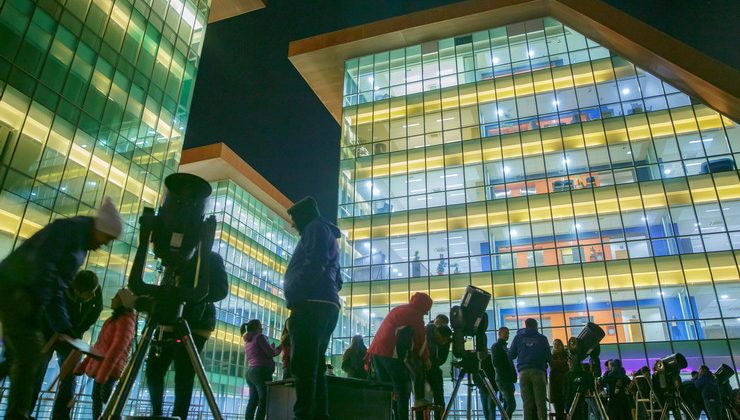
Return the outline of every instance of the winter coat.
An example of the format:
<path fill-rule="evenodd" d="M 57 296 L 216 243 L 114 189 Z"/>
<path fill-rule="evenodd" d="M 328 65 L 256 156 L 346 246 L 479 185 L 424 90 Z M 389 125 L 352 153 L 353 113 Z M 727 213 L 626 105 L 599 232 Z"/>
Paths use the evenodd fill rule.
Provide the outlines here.
<path fill-rule="evenodd" d="M 546 337 L 533 328 L 525 328 L 518 331 L 509 350 L 509 357 L 512 359 L 517 359 L 517 369 L 520 373 L 523 369 L 533 368 L 546 371 L 548 363 L 551 357 L 549 343 Z"/>
<path fill-rule="evenodd" d="M 95 292 L 93 298 L 88 301 L 77 301 L 70 298 L 69 294 L 65 292 L 65 304 L 71 326 L 70 335 L 74 338 L 81 338 L 88 329 L 98 320 L 103 308 L 103 300 L 102 291 L 99 286 Z M 44 329 L 44 333 L 48 338 L 53 334 L 52 327 L 47 323 Z"/>
<path fill-rule="evenodd" d="M 405 327 L 410 327 L 414 333 L 412 351 L 420 356 L 423 361 L 429 361 L 429 354 L 426 342 L 426 337 L 424 319 L 425 314 L 430 310 L 433 302 L 427 294 L 421 293 L 416 293 L 411 298 L 408 304 L 401 305 L 391 310 L 382 322 L 368 350 L 367 360 L 374 355 L 390 358 L 397 358 L 398 331 Z"/>
<path fill-rule="evenodd" d="M 66 307 L 64 292 L 82 265 L 89 250 L 93 228 L 93 218 L 80 216 L 56 220 L 43 228 L 25 241 L 0 263 L 0 289 L 8 290 L 19 289 L 28 291 L 35 299 L 34 305 L 37 311 L 44 313 L 49 325 L 54 332 L 73 333 Z"/>
<path fill-rule="evenodd" d="M 517 382 L 517 376 L 513 361 L 509 358 L 508 353 L 507 345 L 506 341 L 499 339 L 492 347 L 491 352 L 491 356 L 497 380 L 503 383 L 509 383 L 513 384 Z"/>
<path fill-rule="evenodd" d="M 436 328 L 433 323 L 430 323 L 425 326 L 427 341 L 427 345 L 429 349 L 431 367 L 441 367 L 446 361 L 450 351 L 450 344 L 444 345 L 438 344 L 435 338 Z"/>
<path fill-rule="evenodd" d="M 695 384 L 701 395 L 704 400 L 720 400 L 720 391 L 717 382 L 712 373 L 708 372 L 701 375 L 696 379 Z"/>
<path fill-rule="evenodd" d="M 552 353 L 552 358 L 550 364 L 549 386 L 550 392 L 550 401 L 556 405 L 565 404 L 566 377 L 569 369 L 568 364 L 568 354 L 564 351 L 557 351 Z"/>
<path fill-rule="evenodd" d="M 364 367 L 364 360 L 367 354 L 367 349 L 363 346 L 348 354 L 350 352 L 351 348 L 347 350 L 343 356 L 343 359 L 341 367 L 348 377 L 359 379 L 367 379 L 367 372 Z"/>
<path fill-rule="evenodd" d="M 132 311 L 127 311 L 114 318 L 110 317 L 104 323 L 94 347 L 99 352 L 105 355 L 102 361 L 88 357 L 76 368 L 75 373 L 80 374 L 84 372 L 89 378 L 94 378 L 97 383 L 104 383 L 111 379 L 119 379 L 128 360 L 130 349 L 136 330 L 136 314 Z"/>
<path fill-rule="evenodd" d="M 339 251 L 337 240 L 341 235 L 340 230 L 333 224 L 319 216 L 309 222 L 303 229 L 298 243 L 289 262 L 285 275 L 284 286 L 284 291 L 287 307 L 292 308 L 297 304 L 311 300 L 331 302 L 339 306 L 340 302 L 338 294 L 342 286 L 342 281 L 339 270 Z"/>
<path fill-rule="evenodd" d="M 215 330 L 216 322 L 216 315 L 215 302 L 221 301 L 228 295 L 229 285 L 224 263 L 222 257 L 216 252 L 211 251 L 207 254 L 208 262 L 208 272 L 209 284 L 208 293 L 204 298 L 197 302 L 187 302 L 183 309 L 183 318 L 188 321 L 191 331 L 204 330 L 211 331 Z M 193 287 L 197 268 L 197 259 L 193 258 L 180 268 L 176 274 L 180 279 L 179 287 Z M 204 273 L 200 272 L 200 277 L 203 278 Z"/>
<path fill-rule="evenodd" d="M 243 338 L 244 346 L 248 364 L 248 367 L 275 367 L 274 357 L 280 354 L 281 350 L 280 346 L 276 347 L 273 345 L 269 344 L 264 334 L 253 331 L 245 334 Z"/>

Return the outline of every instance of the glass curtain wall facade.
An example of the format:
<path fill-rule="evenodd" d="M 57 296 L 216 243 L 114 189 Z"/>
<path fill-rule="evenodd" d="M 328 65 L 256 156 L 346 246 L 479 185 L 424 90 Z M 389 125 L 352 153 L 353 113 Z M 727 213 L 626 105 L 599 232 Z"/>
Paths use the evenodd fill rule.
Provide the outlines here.
<path fill-rule="evenodd" d="M 693 368 L 705 363 L 715 370 L 722 362 L 734 367 L 740 354 L 740 289 L 737 254 L 740 249 L 740 184 L 735 166 L 740 156 L 740 133 L 737 124 L 552 18 L 545 18 L 346 60 L 345 64 L 338 224 L 347 235 L 344 290 L 345 315 L 335 333 L 334 353 L 340 352 L 354 333 L 371 340 L 386 313 L 417 291 L 429 292 L 435 302 L 431 315 L 449 312 L 469 283 L 491 292 L 489 344 L 500 325 L 517 330 L 529 316 L 537 319 L 543 333 L 551 340 L 576 335 L 589 320 L 601 324 L 606 332 L 601 358 L 622 358 L 630 371 L 676 351 L 685 354 Z"/>
<path fill-rule="evenodd" d="M 122 238 L 110 247 L 90 253 L 85 267 L 96 272 L 101 280 L 106 306 L 118 289 L 124 285 L 126 273 L 136 251 L 137 219 L 144 206 L 155 207 L 158 202 L 163 178 L 177 170 L 210 4 L 210 0 L 80 0 L 58 1 L 0 0 L 0 256 L 4 256 L 36 231 L 56 218 L 92 214 L 105 196 L 110 196 L 121 211 L 125 223 Z M 43 393 L 39 417 L 47 416 L 53 393 Z M 105 310 L 99 321 L 83 339 L 94 339 L 110 311 Z M 52 361 L 43 389 L 47 389 L 58 370 Z"/>
<path fill-rule="evenodd" d="M 226 180 L 212 183 L 213 191 L 206 211 L 216 216 L 218 223 L 214 247 L 224 260 L 229 282 L 229 296 L 217 304 L 217 327 L 201 353 L 202 360 L 222 413 L 236 417 L 243 416 L 248 402 L 248 388 L 246 384 L 246 359 L 239 329 L 241 325 L 251 319 L 260 319 L 264 328 L 264 333 L 270 341 L 277 345 L 288 313 L 284 300 L 282 285 L 283 278 L 289 259 L 298 239 L 297 235 L 288 222 L 232 181 Z M 191 416 L 209 418 L 211 414 L 200 387 L 196 386 L 191 407 Z M 139 389 L 137 412 L 149 413 L 148 395 L 142 385 Z M 166 393 L 165 402 L 166 409 L 174 402 L 174 392 Z M 171 371 L 167 378 L 168 388 L 174 391 L 174 375 Z M 282 374 L 278 366 L 278 377 Z M 146 382 L 142 374 L 140 381 Z"/>

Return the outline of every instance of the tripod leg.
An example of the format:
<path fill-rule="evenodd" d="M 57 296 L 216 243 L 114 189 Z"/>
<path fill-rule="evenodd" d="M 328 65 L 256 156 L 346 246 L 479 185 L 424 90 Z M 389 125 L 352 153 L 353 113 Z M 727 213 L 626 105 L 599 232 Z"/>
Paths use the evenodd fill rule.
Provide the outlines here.
<path fill-rule="evenodd" d="M 467 376 L 467 394 L 466 415 L 466 419 L 469 420 L 472 418 L 472 389 L 471 376 L 469 373 Z"/>
<path fill-rule="evenodd" d="M 218 407 L 210 384 L 205 374 L 205 370 L 194 342 L 192 336 L 190 329 L 187 323 L 184 319 L 180 318 L 177 323 L 178 332 L 182 338 L 193 368 L 199 380 L 202 389 L 211 410 L 214 420 L 222 420 L 223 418 L 219 408 Z"/>
<path fill-rule="evenodd" d="M 602 400 L 598 391 L 594 391 L 593 393 L 596 404 L 602 418 L 602 420 L 609 420 L 607 413 Z"/>
<path fill-rule="evenodd" d="M 669 408 L 669 402 L 666 401 L 664 405 L 663 406 L 661 413 L 660 420 L 668 420 Z"/>
<path fill-rule="evenodd" d="M 677 403 L 680 409 L 679 411 L 683 410 L 689 420 L 697 420 L 695 414 L 681 397 L 678 397 Z"/>
<path fill-rule="evenodd" d="M 503 405 L 498 398 L 494 389 L 489 379 L 484 371 L 480 371 L 476 374 L 478 375 L 479 382 L 483 383 L 487 391 L 499 409 L 501 416 L 502 420 L 510 420 L 507 413 L 504 409 Z"/>
<path fill-rule="evenodd" d="M 442 417 L 442 420 L 446 420 L 450 413 L 453 405 L 461 384 L 464 378 L 465 372 L 461 369 L 458 377 L 454 385 L 453 391 L 451 395 Z"/>
<path fill-rule="evenodd" d="M 104 419 L 119 419 L 121 415 L 132 388 L 138 375 L 149 347 L 157 325 L 150 315 L 147 319 L 141 338 L 134 353 L 132 358 L 126 367 L 114 391 L 109 399 L 102 417 Z"/>
<path fill-rule="evenodd" d="M 574 397 L 572 404 L 568 413 L 568 419 L 574 420 L 575 418 L 576 409 L 578 408 L 582 395 L 583 395 L 581 391 L 578 391 Z"/>

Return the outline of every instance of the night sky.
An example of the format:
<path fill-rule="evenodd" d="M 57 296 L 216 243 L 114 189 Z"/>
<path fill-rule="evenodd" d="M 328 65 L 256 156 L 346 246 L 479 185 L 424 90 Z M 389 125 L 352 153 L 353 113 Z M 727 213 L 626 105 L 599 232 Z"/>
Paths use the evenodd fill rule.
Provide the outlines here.
<path fill-rule="evenodd" d="M 288 42 L 340 29 L 455 2 L 450 0 L 348 0 L 342 1 L 302 0 L 269 0 L 266 8 L 208 26 L 185 141 L 186 148 L 223 141 L 291 200 L 296 201 L 306 195 L 313 195 L 319 203 L 322 213 L 333 221 L 336 216 L 340 128 L 287 58 Z M 635 1 L 607 0 L 612 4 L 684 42 L 736 68 L 740 68 L 740 25 L 736 25 L 740 12 L 740 0 L 673 0 Z"/>

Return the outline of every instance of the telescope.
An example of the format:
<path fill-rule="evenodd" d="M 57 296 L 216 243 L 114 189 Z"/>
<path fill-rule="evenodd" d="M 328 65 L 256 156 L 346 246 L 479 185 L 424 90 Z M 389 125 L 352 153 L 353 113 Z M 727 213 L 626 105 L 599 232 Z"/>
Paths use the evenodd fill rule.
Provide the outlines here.
<path fill-rule="evenodd" d="M 491 294 L 484 290 L 471 285 L 466 288 L 466 290 L 460 305 L 453 306 L 450 311 L 450 324 L 453 330 L 452 348 L 454 357 L 462 358 L 465 351 L 465 337 L 475 337 L 475 351 L 487 351 L 487 342 L 486 331 L 488 322 L 486 310 L 491 298 Z"/>
<path fill-rule="evenodd" d="M 178 173 L 168 176 L 165 180 L 166 194 L 157 216 L 153 215 L 153 209 L 146 208 L 143 216 L 151 219 L 146 221 L 152 224 L 152 234 L 151 238 L 155 257 L 161 260 L 162 265 L 166 267 L 179 265 L 192 258 L 200 242 L 200 236 L 203 225 L 207 200 L 212 191 L 210 184 L 201 178 L 194 175 L 183 173 Z"/>
<path fill-rule="evenodd" d="M 600 377 L 600 363 L 599 359 L 600 351 L 600 343 L 606 335 L 602 328 L 598 325 L 590 321 L 586 325 L 576 337 L 571 337 L 568 343 L 569 356 L 571 364 L 572 378 L 573 383 L 576 387 L 576 392 L 568 412 L 569 418 L 577 418 L 578 415 L 583 415 L 585 407 L 582 403 L 585 394 L 589 391 L 592 393 L 601 417 L 606 419 L 608 418 L 604 404 L 596 390 L 596 385 L 594 376 Z M 593 371 L 593 376 L 584 371 L 581 364 L 588 357 L 590 357 L 590 364 Z"/>
<path fill-rule="evenodd" d="M 453 330 L 452 342 L 453 366 L 459 369 L 459 374 L 454 380 L 453 391 L 441 419 L 446 420 L 450 414 L 458 392 L 463 380 L 467 375 L 468 381 L 467 408 L 471 407 L 472 391 L 471 381 L 474 376 L 478 383 L 482 384 L 499 409 L 503 420 L 510 420 L 503 407 L 490 380 L 481 368 L 481 361 L 478 355 L 484 354 L 488 357 L 486 330 L 488 325 L 487 306 L 491 299 L 491 294 L 484 290 L 468 284 L 460 305 L 453 306 L 450 311 L 450 324 Z M 466 337 L 474 337 L 474 345 L 475 351 L 465 351 L 465 345 Z M 471 419 L 471 412 L 468 408 L 467 419 Z"/>
<path fill-rule="evenodd" d="M 729 382 L 730 379 L 735 375 L 735 371 L 731 367 L 726 364 L 722 364 L 715 372 L 714 374 L 719 385 L 723 385 Z"/>
<path fill-rule="evenodd" d="M 676 353 L 671 355 L 670 355 L 656 361 L 654 366 L 655 374 L 658 379 L 658 386 L 663 390 L 680 385 L 680 371 L 688 366 L 686 358 L 680 353 Z"/>
<path fill-rule="evenodd" d="M 579 364 L 588 357 L 597 358 L 600 353 L 600 343 L 606 335 L 602 328 L 598 325 L 592 322 L 588 322 L 575 339 L 575 345 L 573 348 L 569 348 L 573 362 Z"/>
<path fill-rule="evenodd" d="M 145 208 L 139 221 L 141 234 L 139 246 L 129 276 L 128 287 L 137 297 L 136 308 L 149 314 L 138 345 L 110 398 L 102 417 L 106 419 L 119 419 L 121 415 L 136 378 L 143 364 L 145 356 L 160 325 L 171 326 L 177 339 L 185 348 L 214 418 L 218 420 L 222 418 L 187 322 L 182 316 L 186 303 L 200 301 L 208 295 L 209 281 L 199 281 L 201 273 L 209 273 L 209 257 L 215 235 L 216 221 L 214 215 L 204 220 L 207 200 L 212 191 L 209 183 L 201 178 L 190 174 L 176 173 L 166 177 L 164 198 L 157 214 L 150 208 Z M 160 284 L 146 284 L 143 279 L 149 244 L 164 270 Z M 195 258 L 195 268 L 192 286 L 182 286 L 177 270 Z"/>

